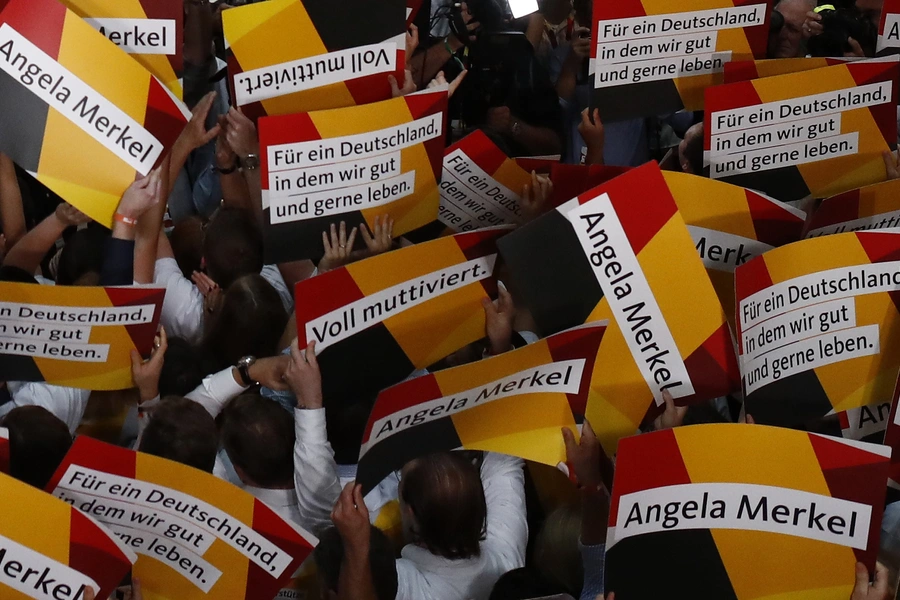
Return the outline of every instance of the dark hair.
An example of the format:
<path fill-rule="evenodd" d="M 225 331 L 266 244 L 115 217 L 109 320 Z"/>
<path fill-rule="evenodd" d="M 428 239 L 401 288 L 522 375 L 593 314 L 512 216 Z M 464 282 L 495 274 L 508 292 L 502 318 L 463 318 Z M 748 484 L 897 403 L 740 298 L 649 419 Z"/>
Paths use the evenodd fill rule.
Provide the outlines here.
<path fill-rule="evenodd" d="M 563 587 L 547 582 L 534 568 L 522 567 L 507 572 L 499 578 L 492 589 L 489 600 L 528 600 L 568 592 Z"/>
<path fill-rule="evenodd" d="M 226 289 L 240 277 L 250 274 L 259 274 L 263 266 L 263 241 L 255 216 L 250 210 L 226 207 L 218 210 L 212 217 L 207 227 L 203 247 L 203 256 L 205 260 L 207 273 L 222 289 Z"/>
<path fill-rule="evenodd" d="M 69 450 L 72 443 L 72 437 L 66 424 L 41 406 L 21 406 L 10 411 L 0 422 L 9 431 L 10 461 L 10 475 L 19 480 L 40 489 L 45 487 Z"/>
<path fill-rule="evenodd" d="M 169 238 L 173 251 L 175 259 L 183 275 L 189 279 L 194 271 L 198 271 L 202 268 L 203 250 L 204 244 L 203 240 L 205 235 L 203 219 L 195 215 L 176 222 Z"/>
<path fill-rule="evenodd" d="M 214 467 L 218 446 L 216 426 L 212 416 L 199 404 L 186 398 L 175 396 L 170 396 L 163 399 L 154 411 L 143 433 L 138 450 L 142 452 L 177 462 L 211 473 Z"/>
<path fill-rule="evenodd" d="M 248 483 L 263 487 L 273 487 L 283 485 L 292 485 L 294 469 L 293 448 L 295 440 L 294 421 L 291 414 L 274 401 L 264 398 L 257 394 L 243 394 L 233 399 L 226 405 L 220 418 L 220 436 L 222 444 L 233 464 L 247 474 L 253 481 Z"/>
<path fill-rule="evenodd" d="M 386 535 L 374 526 L 370 526 L 369 563 L 374 590 L 378 600 L 394 600 L 398 591 L 398 578 L 394 551 Z M 344 554 L 343 541 L 335 526 L 331 526 L 319 536 L 319 542 L 313 553 L 318 570 L 330 591 L 338 592 L 338 582 Z"/>
<path fill-rule="evenodd" d="M 200 354 L 183 338 L 174 337 L 168 339 L 168 346 L 164 358 L 159 380 L 159 394 L 163 397 L 171 395 L 183 396 L 189 393 L 201 384 L 204 372 Z"/>
<path fill-rule="evenodd" d="M 278 345 L 288 321 L 288 317 L 278 293 L 261 275 L 255 274 L 241 277 L 226 290 L 221 305 L 208 324 L 204 342 L 204 347 L 214 359 L 219 369 L 234 364 L 242 357 L 248 355 L 259 357 L 275 356 L 279 350 Z"/>
<path fill-rule="evenodd" d="M 61 251 L 55 279 L 58 285 L 76 285 L 82 277 L 90 273 L 96 273 L 98 281 L 102 269 L 104 250 L 104 244 L 108 234 L 105 229 L 89 226 L 76 232 L 68 238 Z"/>
<path fill-rule="evenodd" d="M 478 467 L 464 457 L 452 452 L 439 452 L 409 461 L 403 470 L 400 488 L 400 497 L 412 511 L 417 525 L 414 535 L 431 553 L 450 559 L 465 559 L 480 555 L 480 541 L 485 539 L 487 510 L 483 487 Z"/>

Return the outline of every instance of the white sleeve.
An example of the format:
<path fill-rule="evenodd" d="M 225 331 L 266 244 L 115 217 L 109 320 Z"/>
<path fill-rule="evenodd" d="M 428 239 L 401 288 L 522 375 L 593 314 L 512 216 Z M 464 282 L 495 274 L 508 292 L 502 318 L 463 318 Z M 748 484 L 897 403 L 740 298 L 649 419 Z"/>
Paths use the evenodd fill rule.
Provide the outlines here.
<path fill-rule="evenodd" d="M 261 271 L 260 275 L 269 282 L 278 294 L 286 311 L 289 315 L 293 313 L 294 307 L 293 297 L 277 266 L 273 265 L 265 265 Z"/>
<path fill-rule="evenodd" d="M 43 407 L 66 424 L 69 429 L 70 433 L 74 434 L 82 419 L 91 391 L 87 390 L 52 385 L 41 382 L 15 382 L 11 381 L 7 383 L 15 407 L 32 405 Z"/>
<path fill-rule="evenodd" d="M 166 291 L 163 303 L 160 323 L 165 327 L 169 337 L 181 337 L 193 345 L 199 344 L 202 337 L 203 313 L 203 298 L 196 286 L 189 280 L 184 277 L 174 258 L 160 258 L 155 262 L 154 284 L 164 286 Z"/>
<path fill-rule="evenodd" d="M 232 368 L 230 367 L 217 373 L 205 377 L 199 386 L 185 396 L 187 398 L 200 404 L 215 418 L 230 400 L 244 392 L 247 388 L 236 382 L 232 373 Z"/>
<path fill-rule="evenodd" d="M 483 550 L 491 554 L 507 571 L 524 566 L 528 533 L 524 485 L 524 463 L 522 459 L 495 453 L 486 453 L 481 469 L 481 473 L 487 508 L 487 530 L 486 539 L 482 546 Z"/>
<path fill-rule="evenodd" d="M 396 561 L 396 566 L 398 578 L 398 590 L 394 600 L 443 600 L 433 593 L 427 580 L 413 562 L 405 558 L 398 558 Z"/>
<path fill-rule="evenodd" d="M 302 526 L 318 535 L 322 530 L 331 525 L 330 514 L 342 491 L 333 451 L 327 439 L 324 408 L 318 409 L 294 409 L 296 439 L 294 447 L 294 482 L 300 511 L 303 516 Z"/>

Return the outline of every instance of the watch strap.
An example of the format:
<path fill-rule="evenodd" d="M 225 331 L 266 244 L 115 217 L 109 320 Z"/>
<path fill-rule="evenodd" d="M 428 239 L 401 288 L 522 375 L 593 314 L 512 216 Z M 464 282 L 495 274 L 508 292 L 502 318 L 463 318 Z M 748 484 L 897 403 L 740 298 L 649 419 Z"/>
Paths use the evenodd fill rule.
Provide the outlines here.
<path fill-rule="evenodd" d="M 246 387 L 251 387 L 257 383 L 251 378 L 249 371 L 249 367 L 246 363 L 240 362 L 237 366 L 238 371 L 242 381 L 242 384 Z"/>

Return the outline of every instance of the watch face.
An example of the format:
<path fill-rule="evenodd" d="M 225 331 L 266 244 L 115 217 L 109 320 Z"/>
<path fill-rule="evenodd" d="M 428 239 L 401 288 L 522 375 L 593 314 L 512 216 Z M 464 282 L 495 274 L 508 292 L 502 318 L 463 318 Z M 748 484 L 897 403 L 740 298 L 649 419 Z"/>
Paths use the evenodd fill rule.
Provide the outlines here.
<path fill-rule="evenodd" d="M 257 169 L 260 165 L 260 160 L 258 156 L 253 154 L 250 154 L 244 159 L 243 164 L 244 168 L 249 169 Z"/>

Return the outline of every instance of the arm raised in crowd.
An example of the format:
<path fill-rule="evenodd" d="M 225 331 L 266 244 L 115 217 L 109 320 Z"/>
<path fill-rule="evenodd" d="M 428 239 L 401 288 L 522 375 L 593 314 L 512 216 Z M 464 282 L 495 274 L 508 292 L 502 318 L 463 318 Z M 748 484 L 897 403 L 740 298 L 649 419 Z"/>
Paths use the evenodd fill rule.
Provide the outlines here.
<path fill-rule="evenodd" d="M 16 267 L 33 274 L 37 271 L 43 258 L 68 227 L 88 223 L 91 219 L 69 204 L 63 203 L 57 206 L 54 212 L 21 238 L 17 244 L 7 253 L 3 261 L 3 265 Z"/>
<path fill-rule="evenodd" d="M 251 207 L 257 219 L 257 223 L 262 226 L 264 219 L 262 204 L 261 181 L 259 155 L 260 149 L 257 129 L 253 122 L 240 111 L 232 108 L 225 116 L 227 124 L 226 141 L 240 161 L 241 169 L 249 195 Z"/>
<path fill-rule="evenodd" d="M 12 248 L 26 232 L 26 225 L 22 200 L 21 191 L 18 185 L 14 164 L 8 156 L 0 153 L 0 224 L 2 224 L 2 233 L 0 237 L 4 237 L 4 243 L 0 243 L 0 260 L 5 252 Z"/>
<path fill-rule="evenodd" d="M 371 529 L 368 510 L 362 496 L 361 486 L 352 482 L 345 486 L 331 514 L 331 518 L 343 541 L 343 555 L 338 582 L 338 600 L 378 600 L 372 576 L 369 556 Z"/>

